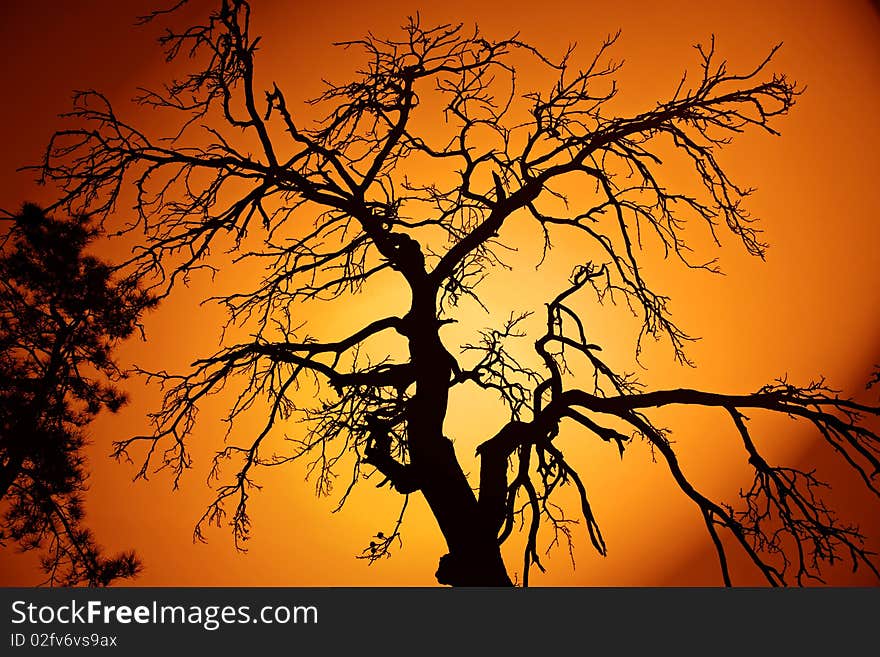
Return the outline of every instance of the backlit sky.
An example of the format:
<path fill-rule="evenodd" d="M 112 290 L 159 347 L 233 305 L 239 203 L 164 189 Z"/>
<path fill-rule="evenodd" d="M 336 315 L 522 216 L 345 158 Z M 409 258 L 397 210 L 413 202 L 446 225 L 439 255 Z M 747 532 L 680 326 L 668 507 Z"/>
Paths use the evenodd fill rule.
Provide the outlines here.
<path fill-rule="evenodd" d="M 698 368 L 675 367 L 665 346 L 648 347 L 644 380 L 657 387 L 687 386 L 746 393 L 783 374 L 802 382 L 820 374 L 851 394 L 862 394 L 872 364 L 880 360 L 880 295 L 877 272 L 879 230 L 876 173 L 880 168 L 880 17 L 869 0 L 713 3 L 636 1 L 535 3 L 520 0 L 428 3 L 394 1 L 309 3 L 254 0 L 254 31 L 263 35 L 259 80 L 284 86 L 289 104 L 317 94 L 321 78 L 342 79 L 354 64 L 330 42 L 358 37 L 366 31 L 388 35 L 418 10 L 425 22 L 476 22 L 489 37 L 501 38 L 515 32 L 551 54 L 576 40 L 585 58 L 607 33 L 623 29 L 614 55 L 627 61 L 620 77 L 624 101 L 637 111 L 672 93 L 684 68 L 697 64 L 691 45 L 715 33 L 717 47 L 734 68 L 749 69 L 779 40 L 785 44 L 774 66 L 807 87 L 791 114 L 778 124 L 783 137 L 747 136 L 729 148 L 722 160 L 736 179 L 758 188 L 748 206 L 761 220 L 770 249 L 765 263 L 749 257 L 726 235 L 720 256 L 726 277 L 691 272 L 655 258 L 646 260 L 650 280 L 673 299 L 673 315 L 689 332 L 703 338 L 689 351 Z M 109 550 L 136 547 L 146 566 L 138 585 L 431 585 L 443 540 L 420 497 L 412 499 L 401 551 L 373 567 L 354 558 L 377 530 L 388 530 L 396 516 L 396 496 L 365 483 L 341 512 L 332 514 L 337 498 L 317 500 L 300 467 L 258 475 L 264 488 L 253 501 L 254 536 L 247 556 L 235 552 L 226 529 L 210 531 L 208 545 L 192 543 L 192 527 L 211 497 L 204 483 L 208 458 L 223 436 L 210 414 L 194 438 L 195 467 L 175 493 L 164 475 L 132 484 L 133 467 L 108 460 L 111 441 L 146 429 L 144 414 L 157 406 L 158 392 L 133 381 L 131 404 L 115 417 L 100 418 L 93 430 L 89 523 Z M 151 6 L 143 1 L 84 0 L 75 4 L 35 0 L 0 7 L 0 42 L 4 51 L 0 129 L 0 208 L 52 197 L 15 168 L 38 159 L 74 89 L 96 88 L 108 94 L 122 114 L 137 86 L 155 85 L 168 77 L 152 28 L 132 28 L 133 19 Z M 621 462 L 614 447 L 588 444 L 573 431 L 561 437 L 586 481 L 609 548 L 608 558 L 598 557 L 580 535 L 573 569 L 563 549 L 548 557 L 549 573 L 532 581 L 540 585 L 680 585 L 721 583 L 713 551 L 696 508 L 676 489 L 663 465 L 651 463 L 649 451 L 636 444 Z M 565 281 L 555 277 L 577 259 L 577 245 L 561 241 L 545 274 L 533 273 L 540 251 L 531 227 L 516 225 L 509 236 L 520 248 L 513 272 L 499 272 L 484 288 L 491 318 L 473 311 L 447 336 L 451 347 L 472 338 L 472 329 L 496 323 L 514 310 L 536 308 Z M 194 305 L 210 288 L 198 281 L 148 319 L 149 345 L 131 343 L 120 352 L 123 363 L 175 368 L 216 347 L 220 313 Z M 741 447 L 721 417 L 703 411 L 690 415 L 656 415 L 674 429 L 683 464 L 705 490 L 733 500 L 743 480 Z M 880 541 L 880 507 L 867 505 L 857 486 L 848 486 L 810 432 L 790 422 L 763 424 L 763 446 L 776 458 L 819 466 L 837 484 L 830 499 Z M 474 471 L 473 447 L 498 429 L 498 407 L 492 398 L 469 391 L 455 394 L 447 428 L 467 469 Z M 347 324 L 363 325 L 374 306 L 395 305 L 394 293 L 370 288 L 352 306 L 315 311 L 314 324 L 337 338 Z M 631 363 L 630 323 L 618 309 L 596 314 L 595 337 L 623 370 Z M 0 553 L 0 585 L 37 582 L 33 558 Z M 875 583 L 835 571 L 832 581 Z M 507 552 L 511 573 L 520 568 L 519 552 Z M 151 130 L 161 131 L 162 119 L 142 116 Z M 757 583 L 747 568 L 733 582 Z"/>

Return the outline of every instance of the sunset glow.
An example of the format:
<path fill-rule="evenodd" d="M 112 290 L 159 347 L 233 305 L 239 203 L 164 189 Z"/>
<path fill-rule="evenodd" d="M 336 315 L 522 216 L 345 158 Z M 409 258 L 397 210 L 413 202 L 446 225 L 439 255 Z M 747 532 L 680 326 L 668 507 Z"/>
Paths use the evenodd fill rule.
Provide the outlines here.
<path fill-rule="evenodd" d="M 604 4 L 562 1 L 551 7 L 517 0 L 475 4 L 457 0 L 437 4 L 395 1 L 311 3 L 254 0 L 253 34 L 261 34 L 257 85 L 268 90 L 277 82 L 297 117 L 315 116 L 305 101 L 320 94 L 323 80 L 345 80 L 361 63 L 357 51 L 333 47 L 332 42 L 393 33 L 416 11 L 424 23 L 474 23 L 491 39 L 515 34 L 556 57 L 573 41 L 585 66 L 608 34 L 623 33 L 608 56 L 626 62 L 617 78 L 621 91 L 613 106 L 622 115 L 637 114 L 672 96 L 685 69 L 695 75 L 699 60 L 693 45 L 715 36 L 716 49 L 733 70 L 751 71 L 779 41 L 785 43 L 770 67 L 806 87 L 790 114 L 775 124 L 782 136 L 749 131 L 721 151 L 720 160 L 737 183 L 757 189 L 747 201 L 769 247 L 765 261 L 749 255 L 734 235 L 719 229 L 720 247 L 697 221 L 685 230 L 698 263 L 718 258 L 724 276 L 686 268 L 649 235 L 644 239 L 644 275 L 658 291 L 670 297 L 673 317 L 684 330 L 700 339 L 686 346 L 694 368 L 675 363 L 669 342 L 645 340 L 639 363 L 633 350 L 640 326 L 623 304 L 599 306 L 589 293 L 577 298 L 590 337 L 619 371 L 636 372 L 649 389 L 693 388 L 747 394 L 780 377 L 802 384 L 824 376 L 832 387 L 875 404 L 878 390 L 864 390 L 874 364 L 880 362 L 880 302 L 876 173 L 880 168 L 880 86 L 880 14 L 868 0 L 837 2 L 650 3 L 632 0 Z M 150 481 L 132 481 L 140 464 L 109 459 L 112 441 L 150 431 L 146 416 L 161 404 L 160 389 L 135 375 L 125 383 L 132 401 L 116 415 L 103 415 L 91 428 L 88 522 L 108 551 L 135 548 L 146 566 L 135 586 L 432 586 L 438 559 L 447 548 L 421 494 L 410 495 L 402 538 L 392 557 L 371 565 L 357 557 L 376 533 L 394 526 L 402 497 L 376 485 L 380 475 L 359 483 L 339 512 L 334 512 L 350 480 L 351 461 L 342 461 L 330 495 L 319 497 L 303 462 L 259 470 L 251 505 L 253 532 L 245 553 L 235 551 L 227 526 L 206 531 L 207 543 L 193 541 L 193 528 L 214 496 L 206 484 L 212 455 L 223 446 L 230 394 L 215 396 L 204 404 L 189 448 L 194 462 L 174 491 L 169 472 L 150 473 Z M 132 27 L 151 3 L 96 0 L 76 6 L 35 0 L 0 9 L 7 64 L 1 76 L 7 100 L 0 108 L 4 171 L 0 184 L 0 207 L 13 210 L 24 201 L 51 202 L 53 190 L 33 184 L 33 174 L 15 168 L 38 161 L 75 88 L 101 90 L 127 119 L 157 137 L 169 133 L 169 117 L 129 103 L 139 87 L 156 87 L 185 70 L 186 60 L 166 64 L 155 42 L 158 26 Z M 574 549 L 570 556 L 564 542 L 546 557 L 547 573 L 532 572 L 531 584 L 541 586 L 715 586 L 721 584 L 717 559 L 697 508 L 684 496 L 645 442 L 632 441 L 622 459 L 615 446 L 589 436 L 571 422 L 557 439 L 580 471 L 609 549 L 607 558 L 595 553 L 582 525 L 573 527 Z M 466 298 L 441 336 L 452 353 L 518 312 L 537 311 L 524 326 L 540 331 L 545 304 L 564 288 L 573 267 L 595 256 L 573 232 L 552 234 L 553 247 L 541 269 L 543 239 L 537 223 L 524 214 L 510 218 L 499 237 L 514 248 L 479 288 L 484 309 Z M 175 371 L 217 350 L 225 317 L 222 307 L 201 300 L 258 282 L 261 271 L 254 263 L 230 264 L 213 276 L 199 271 L 146 318 L 146 343 L 134 338 L 118 354 L 123 365 Z M 750 486 L 747 455 L 724 411 L 663 409 L 651 414 L 671 434 L 684 469 L 704 492 L 735 505 L 739 489 Z M 875 549 L 880 548 L 880 517 L 876 503 L 807 424 L 756 413 L 751 417 L 760 445 L 773 460 L 812 469 L 834 485 L 827 498 L 843 519 L 858 523 Z M 392 271 L 371 279 L 358 296 L 297 309 L 308 333 L 332 341 L 389 312 L 407 312 L 403 287 Z M 496 394 L 477 387 L 454 387 L 444 429 L 473 485 L 480 468 L 473 451 L 508 420 Z M 29 585 L 39 580 L 36 554 L 0 553 L 0 585 Z M 667 186 L 689 190 L 694 174 L 671 154 L 662 168 Z M 455 173 L 413 158 L 406 173 L 422 184 L 446 179 Z M 442 135 L 443 116 L 427 91 L 414 120 Z M 845 563 L 827 574 L 830 584 L 878 584 L 865 569 L 852 574 Z M 260 413 L 250 413 L 229 433 L 229 442 L 245 442 L 262 428 Z M 523 535 L 517 535 L 503 547 L 509 573 L 521 578 Z M 301 439 L 302 425 L 292 421 L 274 432 L 269 450 L 290 451 L 288 438 Z M 759 586 L 762 580 L 750 564 L 734 560 L 734 584 Z M 394 354 L 405 345 L 399 338 L 371 341 L 371 356 Z M 548 82 L 526 67 L 517 83 L 522 93 Z M 130 237 L 106 246 L 104 254 L 117 261 L 127 257 Z M 517 352 L 539 365 L 531 332 Z M 573 206 L 594 191 L 574 184 L 566 192 Z M 213 3 L 193 0 L 183 13 L 198 17 Z M 119 204 L 119 224 L 129 219 L 129 206 Z M 545 549 L 554 536 L 541 534 Z"/>

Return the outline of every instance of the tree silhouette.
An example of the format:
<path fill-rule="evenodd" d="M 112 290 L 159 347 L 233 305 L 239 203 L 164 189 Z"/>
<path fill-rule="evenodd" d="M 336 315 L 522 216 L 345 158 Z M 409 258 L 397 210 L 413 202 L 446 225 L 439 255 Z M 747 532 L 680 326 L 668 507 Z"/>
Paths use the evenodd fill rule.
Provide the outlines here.
<path fill-rule="evenodd" d="M 750 129 L 776 135 L 775 121 L 791 109 L 800 91 L 787 77 L 766 72 L 776 48 L 753 69 L 735 74 L 710 45 L 698 48 L 698 71 L 650 109 L 624 117 L 613 112 L 618 64 L 608 58 L 617 36 L 609 37 L 583 69 L 575 67 L 573 48 L 555 60 L 516 36 L 493 41 L 460 25 L 425 26 L 412 17 L 397 38 L 368 37 L 340 45 L 363 55 L 362 68 L 346 83 L 329 83 L 312 105 L 324 118 L 311 124 L 298 118 L 278 84 L 261 87 L 256 78 L 259 39 L 250 34 L 250 5 L 240 0 L 223 0 L 204 23 L 166 32 L 160 39 L 169 59 L 191 57 L 192 72 L 138 98 L 140 106 L 177 113 L 181 121 L 161 140 L 121 119 L 104 95 L 93 91 L 77 94 L 71 128 L 55 134 L 38 171 L 63 191 L 60 207 L 109 217 L 131 192 L 142 239 L 129 265 L 140 275 L 156 275 L 157 294 L 166 295 L 193 272 L 259 262 L 266 270 L 259 285 L 214 298 L 228 310 L 227 330 L 252 336 L 199 359 L 183 374 L 152 373 L 166 388 L 163 407 L 153 415 L 154 433 L 118 442 L 120 458 L 143 446 L 142 477 L 154 466 L 172 469 L 177 477 L 191 464 L 187 445 L 201 402 L 222 389 L 234 390 L 226 420 L 232 425 L 259 402 L 267 403 L 262 431 L 218 450 L 212 473 L 218 493 L 196 528 L 229 521 L 238 546 L 249 536 L 248 502 L 257 468 L 308 458 L 320 492 L 327 492 L 339 467 L 353 462 L 351 485 L 376 471 L 404 503 L 414 493 L 423 494 L 448 545 L 435 577 L 451 585 L 510 585 L 500 547 L 521 522 L 526 533 L 522 584 L 539 560 L 538 531 L 543 525 L 569 536 L 569 522 L 553 502 L 564 484 L 577 490 L 587 537 L 598 552 L 607 550 L 584 483 L 554 440 L 563 422 L 581 426 L 583 438 L 611 442 L 622 453 L 635 437 L 648 442 L 684 494 L 698 507 L 717 551 L 724 583 L 731 584 L 727 551 L 736 545 L 774 585 L 819 579 L 822 565 L 844 557 L 878 572 L 857 528 L 841 523 L 819 497 L 822 485 L 813 472 L 770 464 L 753 441 L 748 413 L 787 415 L 811 425 L 876 495 L 880 442 L 869 421 L 880 409 L 842 397 L 820 382 L 799 386 L 780 380 L 750 394 L 728 395 L 686 389 L 648 390 L 604 358 L 575 299 L 591 291 L 601 302 L 624 303 L 642 319 L 636 353 L 645 337 L 669 340 L 676 360 L 686 364 L 689 336 L 672 321 L 665 297 L 648 285 L 640 265 L 642 234 L 653 233 L 668 253 L 696 268 L 715 271 L 714 263 L 691 263 L 684 225 L 701 221 L 712 234 L 726 228 L 756 257 L 766 249 L 743 202 L 751 191 L 732 181 L 717 156 L 731 138 Z M 540 367 L 530 367 L 508 345 L 527 331 L 527 314 L 516 316 L 455 353 L 442 336 L 464 297 L 479 301 L 480 282 L 505 261 L 502 228 L 513 215 L 530 217 L 545 235 L 545 251 L 563 228 L 591 254 L 563 285 L 550 284 L 541 334 L 532 336 Z M 670 405 L 713 408 L 737 429 L 755 478 L 735 507 L 702 494 L 682 470 L 667 431 L 651 420 L 651 409 Z M 469 481 L 443 428 L 452 387 L 472 385 L 498 392 L 510 420 L 480 445 L 478 494 Z M 323 339 L 304 333 L 300 323 L 315 302 L 348 299 L 378 274 L 396 281 L 409 309 L 400 316 L 372 317 L 348 337 Z M 302 419 L 304 434 L 289 454 L 269 453 L 265 439 L 290 417 Z M 674 191 L 664 182 L 661 155 L 690 164 L 694 182 Z M 374 560 L 386 554 L 398 536 L 400 521 L 389 535 L 380 532 L 362 556 Z M 516 74 L 521 67 L 543 69 L 545 83 L 523 93 Z M 376 353 L 370 345 L 379 336 L 396 339 L 404 354 Z M 428 166 L 447 172 L 428 184 L 419 182 L 415 172 Z M 315 390 L 316 404 L 303 409 L 300 389 Z M 592 376 L 572 376 L 568 366 L 578 360 Z M 576 198 L 563 195 L 574 184 L 581 190 Z M 231 464 L 236 473 L 227 480 L 222 466 Z M 167 20 L 165 10 L 143 18 Z"/>
<path fill-rule="evenodd" d="M 125 403 L 125 395 L 112 383 L 122 376 L 111 357 L 114 345 L 134 332 L 141 312 L 153 302 L 131 279 L 114 280 L 112 267 L 86 252 L 100 233 L 85 215 L 62 221 L 50 217 L 36 205 L 25 205 L 20 213 L 5 219 L 0 260 L 0 496 L 6 508 L 0 526 L 0 540 L 14 542 L 24 550 L 43 550 L 42 564 L 48 584 L 106 586 L 116 579 L 133 577 L 141 568 L 133 552 L 106 557 L 85 525 L 82 494 L 87 481 L 86 463 L 82 450 L 86 443 L 85 427 L 104 409 L 115 412 Z"/>

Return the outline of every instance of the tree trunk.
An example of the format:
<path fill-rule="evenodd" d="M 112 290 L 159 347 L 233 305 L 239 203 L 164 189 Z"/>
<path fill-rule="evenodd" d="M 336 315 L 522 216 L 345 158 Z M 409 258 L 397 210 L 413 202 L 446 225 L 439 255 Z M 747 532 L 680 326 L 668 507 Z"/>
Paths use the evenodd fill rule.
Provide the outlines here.
<path fill-rule="evenodd" d="M 442 557 L 436 574 L 438 582 L 455 586 L 511 586 L 495 535 L 483 518 L 475 496 L 456 457 L 452 443 L 443 433 L 443 424 L 447 410 L 449 381 L 452 373 L 452 359 L 440 340 L 433 300 L 422 308 L 416 301 L 411 312 L 410 350 L 416 374 L 416 392 L 410 403 L 408 417 L 409 450 L 412 465 L 418 476 L 422 491 L 435 517 L 447 543 L 449 553 Z"/>

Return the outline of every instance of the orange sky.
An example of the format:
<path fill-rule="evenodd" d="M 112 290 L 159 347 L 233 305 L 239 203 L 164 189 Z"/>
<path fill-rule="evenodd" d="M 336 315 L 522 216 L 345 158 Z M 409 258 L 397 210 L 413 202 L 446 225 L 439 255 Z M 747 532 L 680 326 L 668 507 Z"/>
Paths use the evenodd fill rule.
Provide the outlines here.
<path fill-rule="evenodd" d="M 691 386 L 727 392 L 751 391 L 781 374 L 802 382 L 820 373 L 850 393 L 861 393 L 873 362 L 880 360 L 880 307 L 876 268 L 880 222 L 875 220 L 880 139 L 875 123 L 880 112 L 880 18 L 869 2 L 742 2 L 735 5 L 683 2 L 554 3 L 555 10 L 537 12 L 530 2 L 373 2 L 297 3 L 254 0 L 255 31 L 263 33 L 262 81 L 284 86 L 289 103 L 316 95 L 322 77 L 341 79 L 353 64 L 329 43 L 371 32 L 388 34 L 418 9 L 425 22 L 476 21 L 487 35 L 500 38 L 515 31 L 544 50 L 558 53 L 569 41 L 577 41 L 585 58 L 608 32 L 624 31 L 614 55 L 627 61 L 620 78 L 624 105 L 637 111 L 672 93 L 683 69 L 696 63 L 691 45 L 715 32 L 718 48 L 734 67 L 749 68 L 777 41 L 786 42 L 774 66 L 808 87 L 791 114 L 779 124 L 783 137 L 747 136 L 728 149 L 722 160 L 734 177 L 758 188 L 748 207 L 761 219 L 770 248 L 766 263 L 746 256 L 732 238 L 722 237 L 724 278 L 693 272 L 653 257 L 646 260 L 649 280 L 673 299 L 673 315 L 687 331 L 704 338 L 690 349 L 696 370 L 675 366 L 665 345 L 649 346 L 643 380 L 656 387 Z M 145 429 L 144 412 L 156 407 L 158 393 L 134 382 L 132 404 L 115 417 L 101 418 L 93 429 L 90 523 L 108 549 L 137 548 L 147 567 L 138 585 L 429 585 L 443 547 L 440 535 L 421 498 L 411 500 L 402 552 L 372 567 L 354 557 L 377 530 L 389 528 L 396 515 L 396 496 L 365 483 L 341 513 L 331 514 L 336 498 L 316 500 L 301 467 L 262 473 L 252 508 L 255 535 L 247 555 L 235 553 L 227 530 L 211 531 L 209 545 L 192 544 L 192 527 L 211 497 L 204 483 L 207 461 L 223 435 L 216 418 L 223 400 L 202 412 L 205 420 L 194 437 L 195 466 L 175 493 L 164 476 L 132 484 L 133 468 L 107 460 L 110 441 Z M 131 21 L 151 3 L 92 0 L 75 5 L 33 0 L 0 9 L 5 64 L 0 142 L 4 144 L 0 208 L 47 196 L 14 168 L 37 159 L 61 112 L 68 108 L 70 89 L 96 88 L 106 92 L 123 112 L 136 86 L 158 82 L 168 76 L 150 29 L 133 30 Z M 564 550 L 550 555 L 548 575 L 533 574 L 534 585 L 612 585 L 719 584 L 718 568 L 696 508 L 676 490 L 664 466 L 651 463 L 647 448 L 635 444 L 621 463 L 613 446 L 588 444 L 575 432 L 559 437 L 585 479 L 610 552 L 603 560 L 580 537 L 573 571 Z M 560 241 L 545 271 L 533 273 L 540 254 L 533 227 L 523 220 L 504 229 L 519 248 L 513 272 L 498 272 L 483 290 L 492 318 L 469 307 L 446 337 L 450 347 L 472 339 L 474 329 L 496 324 L 513 310 L 540 308 L 581 255 L 576 244 Z M 121 353 L 123 362 L 172 369 L 216 347 L 220 313 L 195 306 L 208 287 L 199 281 L 148 319 L 149 345 L 128 344 Z M 732 499 L 744 484 L 741 447 L 717 413 L 656 415 L 673 428 L 683 464 L 704 490 Z M 777 458 L 820 465 L 837 484 L 831 499 L 880 540 L 880 519 L 857 487 L 844 484 L 825 450 L 790 422 L 765 422 L 762 445 Z M 447 426 L 467 471 L 474 472 L 473 447 L 499 427 L 500 408 L 492 396 L 456 390 Z M 401 302 L 395 294 L 372 286 L 350 306 L 320 308 L 309 319 L 330 338 L 342 335 L 347 324 L 364 325 L 376 308 Z M 617 308 L 590 315 L 596 340 L 619 370 L 632 369 L 632 322 Z M 0 554 L 0 584 L 26 584 L 36 581 L 32 558 Z M 749 570 L 734 572 L 734 583 L 759 583 Z M 521 566 L 518 551 L 505 553 L 512 574 Z M 875 583 L 835 571 L 833 581 Z M 150 129 L 161 129 L 161 118 L 143 117 Z"/>

